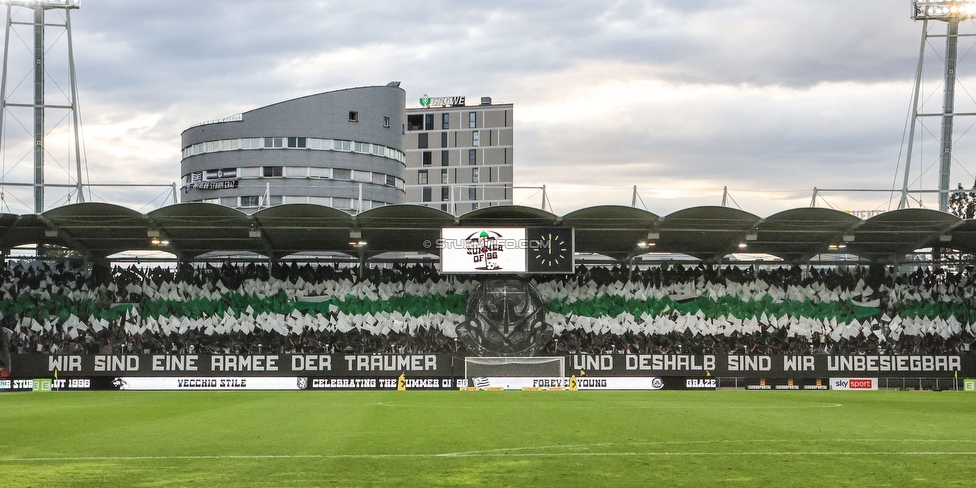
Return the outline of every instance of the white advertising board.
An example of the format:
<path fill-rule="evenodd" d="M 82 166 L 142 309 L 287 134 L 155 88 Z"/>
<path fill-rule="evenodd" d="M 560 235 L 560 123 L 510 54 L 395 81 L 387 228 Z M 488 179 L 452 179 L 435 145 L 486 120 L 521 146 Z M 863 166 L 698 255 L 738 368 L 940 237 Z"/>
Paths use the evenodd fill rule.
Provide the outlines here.
<path fill-rule="evenodd" d="M 303 377 L 119 377 L 114 380 L 113 385 L 120 390 L 259 390 L 299 390 L 307 388 L 307 378 Z"/>
<path fill-rule="evenodd" d="M 507 390 L 520 390 L 526 388 L 557 389 L 570 389 L 571 378 L 565 377 L 478 377 L 472 379 L 473 386 L 481 388 L 501 388 Z M 577 390 L 659 390 L 664 388 L 664 383 L 659 377 L 576 377 L 575 381 Z"/>

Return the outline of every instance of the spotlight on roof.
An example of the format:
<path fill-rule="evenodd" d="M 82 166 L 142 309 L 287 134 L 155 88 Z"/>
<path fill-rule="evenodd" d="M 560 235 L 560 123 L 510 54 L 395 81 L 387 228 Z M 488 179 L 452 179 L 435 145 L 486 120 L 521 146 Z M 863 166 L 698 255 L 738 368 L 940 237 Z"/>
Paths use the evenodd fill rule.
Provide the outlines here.
<path fill-rule="evenodd" d="M 960 20 L 965 20 L 976 18 L 976 0 L 915 0 L 913 3 L 913 11 L 912 16 L 914 20 L 937 20 L 941 21 Z"/>

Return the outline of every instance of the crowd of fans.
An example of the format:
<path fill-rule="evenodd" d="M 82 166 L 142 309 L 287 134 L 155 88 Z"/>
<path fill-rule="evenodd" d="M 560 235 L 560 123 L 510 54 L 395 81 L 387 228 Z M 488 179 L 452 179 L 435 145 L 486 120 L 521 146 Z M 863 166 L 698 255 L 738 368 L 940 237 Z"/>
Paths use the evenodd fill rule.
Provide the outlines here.
<path fill-rule="evenodd" d="M 213 353 L 245 354 L 268 353 L 466 353 L 465 345 L 451 331 L 465 310 L 449 310 L 417 327 L 391 327 L 381 321 L 394 321 L 388 312 L 370 326 L 335 326 L 348 318 L 338 309 L 315 315 L 317 326 L 262 328 L 227 326 L 217 332 L 197 327 L 169 330 L 157 327 L 146 328 L 146 310 L 161 310 L 177 317 L 194 299 L 236 308 L 236 315 L 246 314 L 240 299 L 261 300 L 272 310 L 316 297 L 338 296 L 351 290 L 375 301 L 408 295 L 417 290 L 441 290 L 446 294 L 462 295 L 478 284 L 473 277 L 440 275 L 432 265 L 395 265 L 364 269 L 300 263 L 196 265 L 143 268 L 138 266 L 84 269 L 60 263 L 10 261 L 0 266 L 0 311 L 10 353 L 52 354 Z M 975 273 L 972 267 L 956 271 L 920 267 L 907 275 L 882 266 L 845 268 L 662 266 L 633 269 L 621 266 L 580 266 L 575 274 L 531 277 L 550 303 L 564 304 L 583 296 L 581 290 L 595 296 L 629 290 L 628 300 L 668 300 L 676 304 L 708 299 L 712 294 L 737 294 L 754 307 L 787 301 L 856 303 L 866 314 L 859 329 L 841 336 L 820 331 L 797 335 L 783 322 L 756 312 L 752 319 L 759 324 L 751 330 L 719 334 L 689 326 L 683 330 L 652 332 L 640 328 L 608 330 L 561 326 L 546 346 L 543 354 L 606 353 L 665 354 L 956 354 L 968 352 L 973 341 Z M 899 320 L 941 313 L 942 328 L 897 334 Z M 683 312 L 678 305 L 661 310 L 659 316 L 674 322 Z"/>

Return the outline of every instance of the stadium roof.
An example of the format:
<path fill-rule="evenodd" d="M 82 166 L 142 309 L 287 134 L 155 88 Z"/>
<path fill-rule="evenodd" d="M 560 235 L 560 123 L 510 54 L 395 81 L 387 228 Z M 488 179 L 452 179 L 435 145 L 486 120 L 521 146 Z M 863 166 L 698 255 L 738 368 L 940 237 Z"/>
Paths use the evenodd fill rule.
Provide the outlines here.
<path fill-rule="evenodd" d="M 937 246 L 976 254 L 976 222 L 929 209 L 894 210 L 863 220 L 844 212 L 821 208 L 793 208 L 765 218 L 737 209 L 713 206 L 687 208 L 663 217 L 641 209 L 609 205 L 579 209 L 561 217 L 539 209 L 521 206 L 486 207 L 457 217 L 430 207 L 407 205 L 384 206 L 353 216 L 329 207 L 307 204 L 287 204 L 264 209 L 250 215 L 229 207 L 203 203 L 175 204 L 144 214 L 117 205 L 102 203 L 82 203 L 53 209 L 38 215 L 0 214 L 0 250 L 31 244 L 48 244 L 67 247 L 98 259 L 131 250 L 166 250 L 187 261 L 210 252 L 252 252 L 275 259 L 304 252 L 329 252 L 364 258 L 390 252 L 437 254 L 436 245 L 442 227 L 519 227 L 558 226 L 575 228 L 575 251 L 582 253 L 595 253 L 622 260 L 650 252 L 687 254 L 707 262 L 717 262 L 734 252 L 771 254 L 791 263 L 803 263 L 822 253 L 852 254 L 870 262 L 897 263 L 916 250 Z"/>

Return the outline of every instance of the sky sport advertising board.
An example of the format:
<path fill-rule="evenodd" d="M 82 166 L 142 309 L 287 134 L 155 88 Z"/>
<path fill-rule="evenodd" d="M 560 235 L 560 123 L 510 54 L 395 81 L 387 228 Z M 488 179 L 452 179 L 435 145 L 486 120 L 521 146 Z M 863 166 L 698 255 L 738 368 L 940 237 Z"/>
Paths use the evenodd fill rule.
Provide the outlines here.
<path fill-rule="evenodd" d="M 859 391 L 865 391 L 878 390 L 878 378 L 830 378 L 830 385 L 832 390 Z"/>
<path fill-rule="evenodd" d="M 443 228 L 437 246 L 440 250 L 441 273 L 464 274 L 480 274 L 571 273 L 575 271 L 573 228 L 550 227 L 528 228 L 492 228 L 470 227 L 466 228 Z"/>

